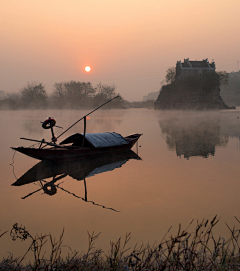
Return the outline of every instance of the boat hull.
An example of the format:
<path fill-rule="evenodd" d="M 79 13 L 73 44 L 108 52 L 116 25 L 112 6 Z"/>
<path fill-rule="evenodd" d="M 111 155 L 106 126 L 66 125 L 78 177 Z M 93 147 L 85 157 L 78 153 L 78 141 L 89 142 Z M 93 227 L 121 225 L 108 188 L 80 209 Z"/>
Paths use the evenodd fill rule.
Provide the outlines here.
<path fill-rule="evenodd" d="M 37 148 L 19 147 L 13 147 L 11 148 L 21 153 L 36 159 L 42 160 L 63 161 L 76 160 L 76 159 L 96 157 L 98 156 L 107 155 L 113 153 L 119 153 L 128 151 L 132 148 L 142 134 L 135 134 L 124 138 L 128 141 L 128 144 L 121 145 L 117 146 L 108 147 L 94 148 L 66 148 L 62 147 L 60 148 L 56 147 L 48 148 L 41 148 L 35 149 Z"/>

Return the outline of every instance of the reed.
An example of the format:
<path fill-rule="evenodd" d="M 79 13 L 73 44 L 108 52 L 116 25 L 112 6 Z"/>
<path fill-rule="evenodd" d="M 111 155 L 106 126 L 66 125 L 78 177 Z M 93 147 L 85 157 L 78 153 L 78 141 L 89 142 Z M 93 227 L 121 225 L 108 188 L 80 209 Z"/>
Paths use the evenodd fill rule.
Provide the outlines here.
<path fill-rule="evenodd" d="M 58 239 L 53 238 L 51 234 L 47 235 L 37 235 L 33 237 L 24 227 L 14 224 L 10 234 L 13 240 L 21 239 L 23 241 L 30 240 L 30 244 L 28 249 L 21 258 L 14 258 L 12 254 L 0 261 L 0 270 L 117 270 L 183 270 L 240 270 L 240 248 L 239 240 L 240 230 L 235 227 L 231 228 L 226 224 L 229 231 L 229 235 L 227 239 L 219 237 L 215 238 L 213 232 L 214 227 L 219 221 L 216 215 L 211 221 L 205 220 L 197 221 L 194 230 L 190 230 L 193 225 L 193 221 L 183 230 L 179 224 L 178 232 L 174 235 L 169 235 L 170 229 L 159 243 L 152 245 L 143 245 L 130 248 L 129 243 L 132 234 L 127 233 L 124 239 L 119 238 L 114 242 L 110 242 L 110 249 L 107 254 L 101 249 L 95 248 L 95 243 L 100 234 L 88 233 L 88 249 L 83 253 L 72 251 L 70 247 L 67 257 L 62 257 L 63 240 L 64 230 Z M 34 261 L 23 265 L 23 260 L 26 259 L 29 253 L 33 253 Z M 45 246 L 47 241 L 51 248 L 49 253 L 46 253 Z M 237 223 L 240 222 L 235 216 Z M 7 233 L 3 232 L 0 237 Z"/>

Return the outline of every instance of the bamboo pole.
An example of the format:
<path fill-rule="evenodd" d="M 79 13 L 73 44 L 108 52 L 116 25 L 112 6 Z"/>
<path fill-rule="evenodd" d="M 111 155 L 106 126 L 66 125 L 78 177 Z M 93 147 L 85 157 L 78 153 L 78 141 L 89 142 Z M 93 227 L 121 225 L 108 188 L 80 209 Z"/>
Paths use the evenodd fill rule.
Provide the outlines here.
<path fill-rule="evenodd" d="M 57 139 L 65 133 L 80 121 L 94 112 L 103 106 L 115 99 L 119 97 L 120 96 L 117 96 L 115 97 L 101 105 L 86 115 L 81 118 L 73 124 L 58 136 L 57 136 L 56 140 Z"/>

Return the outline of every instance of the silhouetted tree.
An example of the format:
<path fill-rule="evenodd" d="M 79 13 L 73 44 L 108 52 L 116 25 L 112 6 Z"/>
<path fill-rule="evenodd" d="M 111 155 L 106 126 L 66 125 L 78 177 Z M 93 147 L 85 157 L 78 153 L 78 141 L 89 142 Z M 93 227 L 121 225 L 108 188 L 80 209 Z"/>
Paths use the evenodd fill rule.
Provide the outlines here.
<path fill-rule="evenodd" d="M 5 97 L 0 101 L 0 108 L 8 109 L 30 109 L 47 108 L 45 107 L 62 109 L 67 108 L 81 109 L 84 108 L 92 108 L 100 105 L 118 95 L 121 97 L 113 101 L 109 104 L 104 107 L 107 108 L 122 108 L 125 106 L 125 102 L 121 96 L 115 92 L 115 85 L 104 85 L 100 83 L 94 88 L 90 82 L 81 82 L 71 80 L 73 81 L 56 83 L 54 85 L 52 94 L 48 96 L 42 83 L 38 84 L 34 83 L 29 83 L 18 92 L 20 93 L 6 93 Z"/>
<path fill-rule="evenodd" d="M 120 95 L 116 93 L 116 89 L 115 85 L 107 85 L 103 84 L 100 82 L 96 87 L 96 93 L 97 93 L 94 98 L 94 106 L 98 106 L 115 97 L 118 95 L 119 95 L 119 98 L 118 98 L 105 106 L 105 108 L 118 108 L 122 106 L 124 101 L 122 97 Z"/>
<path fill-rule="evenodd" d="M 93 98 L 96 91 L 90 82 L 85 83 L 85 82 L 74 81 L 72 80 L 73 81 L 59 83 L 55 83 L 54 88 L 54 90 L 52 96 L 52 103 L 56 106 L 61 108 L 66 107 L 75 108 L 86 107 L 90 105 L 91 103 L 92 98 Z"/>
<path fill-rule="evenodd" d="M 166 72 L 167 73 L 165 77 L 165 80 L 167 84 L 172 83 L 175 81 L 176 73 L 176 69 L 175 67 L 171 67 L 167 69 Z"/>
<path fill-rule="evenodd" d="M 229 76 L 227 72 L 225 71 L 221 71 L 217 72 L 219 79 L 220 85 L 225 86 L 227 86 L 229 81 Z"/>
<path fill-rule="evenodd" d="M 0 108 L 3 109 L 11 109 L 13 110 L 21 108 L 21 97 L 20 93 L 6 93 L 5 97 L 0 102 Z"/>
<path fill-rule="evenodd" d="M 206 90 L 212 88 L 222 86 L 220 85 L 224 86 L 228 84 L 228 74 L 224 71 L 217 72 L 213 71 L 214 72 L 204 72 L 202 76 L 200 78 L 200 82 L 203 88 L 204 89 Z"/>
<path fill-rule="evenodd" d="M 53 93 L 52 93 L 50 98 L 51 104 L 53 107 L 60 108 L 60 109 L 66 107 L 67 99 L 67 93 L 63 82 L 59 83 L 55 83 L 54 86 Z"/>
<path fill-rule="evenodd" d="M 45 87 L 41 84 L 43 83 L 38 84 L 32 83 L 28 83 L 27 86 L 23 87 L 20 92 L 21 92 L 21 104 L 26 108 L 43 108 L 47 107 L 47 95 L 45 89 Z"/>

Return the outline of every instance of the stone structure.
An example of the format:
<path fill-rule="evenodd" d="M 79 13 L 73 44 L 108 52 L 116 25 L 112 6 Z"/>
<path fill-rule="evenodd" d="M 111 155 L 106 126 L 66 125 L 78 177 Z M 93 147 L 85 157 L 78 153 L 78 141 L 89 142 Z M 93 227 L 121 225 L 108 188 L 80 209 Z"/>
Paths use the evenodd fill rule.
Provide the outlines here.
<path fill-rule="evenodd" d="M 205 72 L 214 72 L 215 70 L 215 64 L 213 60 L 210 64 L 208 60 L 209 59 L 204 59 L 201 61 L 190 61 L 188 57 L 187 59 L 184 59 L 184 62 L 178 61 L 177 60 L 176 69 L 176 79 L 182 78 L 184 77 L 196 75 L 196 76 L 200 76 Z"/>

